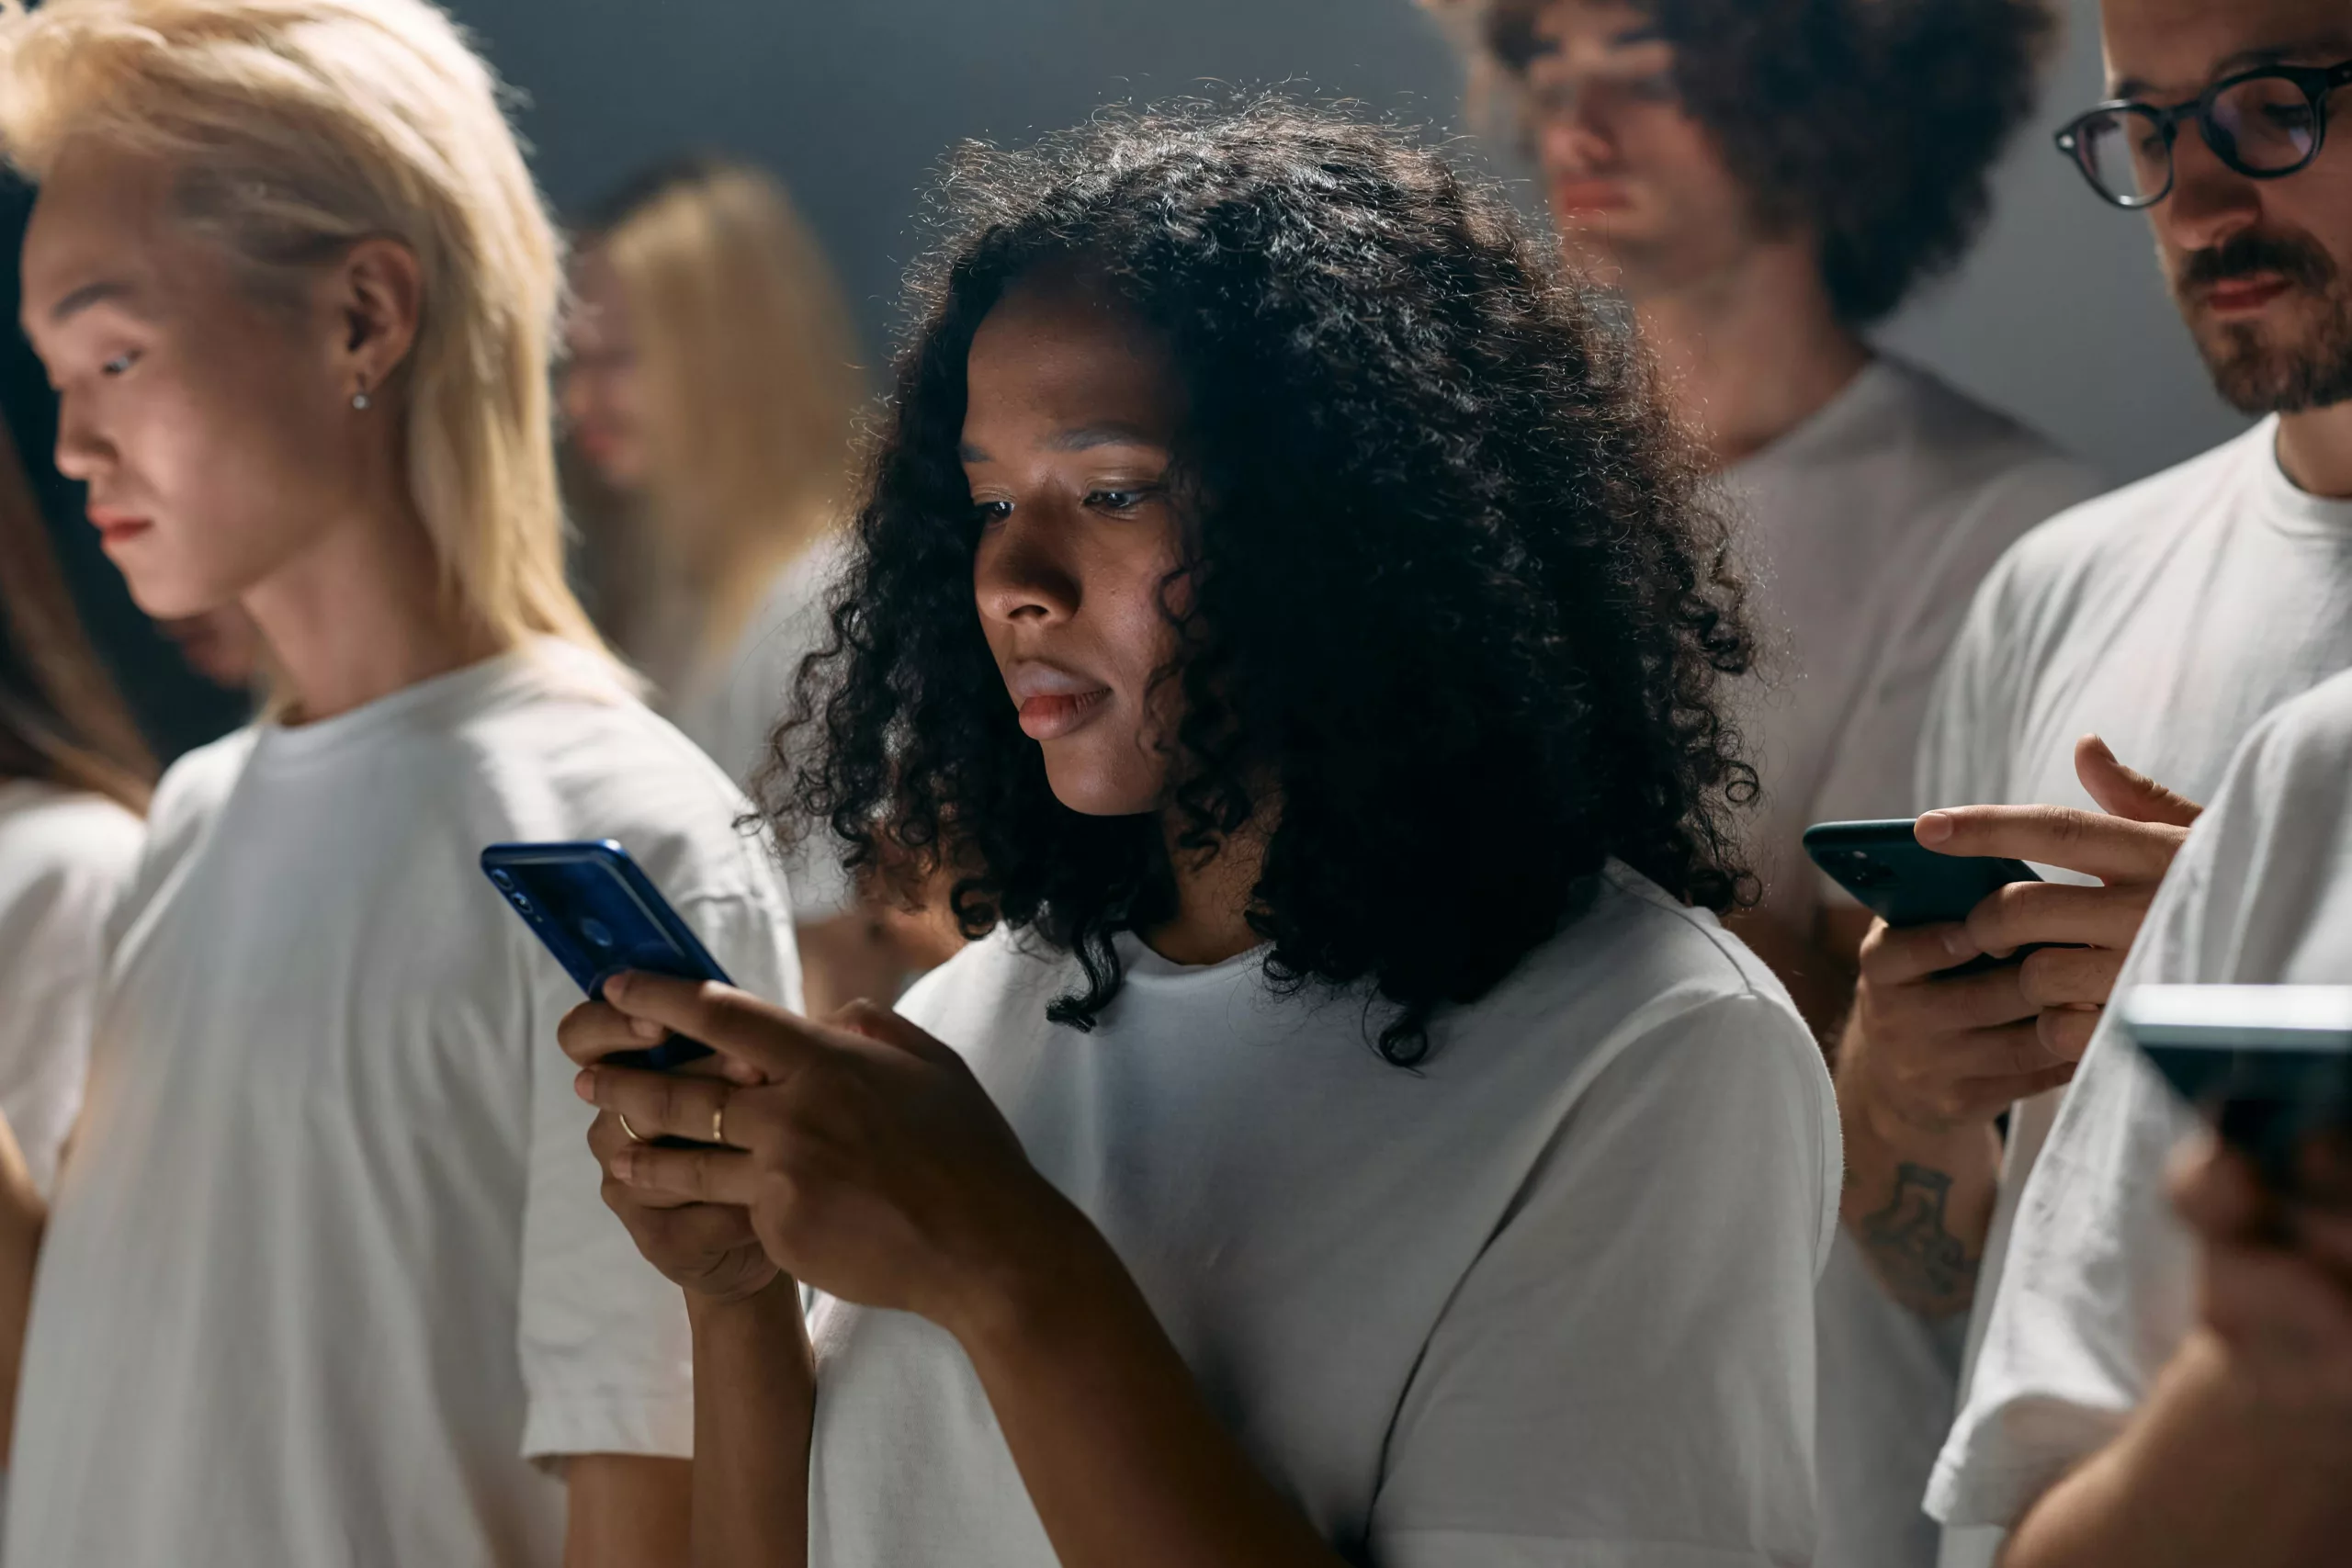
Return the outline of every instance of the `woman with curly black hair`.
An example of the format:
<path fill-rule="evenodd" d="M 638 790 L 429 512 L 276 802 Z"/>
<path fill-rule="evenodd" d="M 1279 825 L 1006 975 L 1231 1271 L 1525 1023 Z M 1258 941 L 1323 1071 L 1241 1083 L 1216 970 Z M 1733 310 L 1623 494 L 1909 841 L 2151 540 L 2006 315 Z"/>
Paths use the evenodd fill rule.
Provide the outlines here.
<path fill-rule="evenodd" d="M 792 808 L 831 819 L 854 863 L 916 879 L 950 867 L 972 945 L 887 1012 L 861 1006 L 818 1024 L 725 987 L 627 976 L 566 1023 L 613 1204 L 648 1255 L 686 1288 L 697 1339 L 697 1541 L 707 1562 L 1136 1568 L 1166 1564 L 1802 1563 L 1812 1548 L 1812 1292 L 1835 1208 L 1838 1152 L 1825 1071 L 1784 992 L 1714 920 L 1740 892 L 1727 816 L 1751 784 L 1719 704 L 1748 650 L 1720 537 L 1644 367 L 1493 195 L 1384 130 L 1269 104 L 1105 121 L 1023 154 L 967 153 L 945 181 L 964 222 L 927 275 L 827 660 L 804 671 L 830 757 L 797 776 Z M 672 1029 L 718 1047 L 724 1077 L 662 1077 L 596 1064 Z"/>

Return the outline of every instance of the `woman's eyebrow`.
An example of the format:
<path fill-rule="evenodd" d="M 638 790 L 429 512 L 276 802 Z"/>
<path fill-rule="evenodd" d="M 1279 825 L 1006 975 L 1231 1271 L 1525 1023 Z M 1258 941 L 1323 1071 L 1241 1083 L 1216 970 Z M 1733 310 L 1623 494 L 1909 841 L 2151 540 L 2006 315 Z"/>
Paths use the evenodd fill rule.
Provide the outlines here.
<path fill-rule="evenodd" d="M 1115 422 L 1085 425 L 1057 433 L 1046 442 L 1047 449 L 1057 452 L 1077 452 L 1107 446 L 1159 446 L 1162 442 L 1138 426 Z"/>

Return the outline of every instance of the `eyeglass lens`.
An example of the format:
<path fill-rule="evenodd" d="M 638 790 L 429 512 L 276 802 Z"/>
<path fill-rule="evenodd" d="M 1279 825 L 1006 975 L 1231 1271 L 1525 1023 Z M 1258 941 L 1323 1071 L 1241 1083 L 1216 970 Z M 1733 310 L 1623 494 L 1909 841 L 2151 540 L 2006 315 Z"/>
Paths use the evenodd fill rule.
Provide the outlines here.
<path fill-rule="evenodd" d="M 2278 76 L 2256 76 L 2233 84 L 2216 95 L 2202 123 L 2209 145 L 2221 161 L 2245 174 L 2283 173 L 2299 167 L 2312 157 L 2318 133 L 2319 118 L 2304 89 L 2292 81 Z M 2172 181 L 2172 145 L 2156 113 L 2134 107 L 2109 109 L 2091 117 L 2077 129 L 2077 156 L 2084 170 L 2109 198 L 2132 206 L 2143 206 L 2164 195 Z"/>

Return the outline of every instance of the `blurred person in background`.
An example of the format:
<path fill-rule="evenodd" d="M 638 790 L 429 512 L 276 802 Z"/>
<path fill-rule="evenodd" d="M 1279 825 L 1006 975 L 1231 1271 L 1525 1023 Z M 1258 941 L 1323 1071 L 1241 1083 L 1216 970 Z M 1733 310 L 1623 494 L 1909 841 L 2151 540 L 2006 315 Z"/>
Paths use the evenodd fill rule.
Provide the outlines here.
<path fill-rule="evenodd" d="M 772 176 L 747 164 L 699 159 L 657 168 L 611 199 L 581 238 L 561 400 L 574 451 L 630 513 L 598 540 L 634 581 L 613 585 L 605 609 L 676 724 L 747 789 L 756 784 L 802 661 L 825 641 L 824 597 L 844 557 L 839 517 L 852 460 L 853 420 L 865 393 L 847 307 L 816 240 Z M 812 833 L 786 863 L 809 1009 L 820 1015 L 860 996 L 889 1000 L 907 975 L 945 956 L 956 939 L 888 898 L 863 897 L 834 859 L 829 834 Z"/>
<path fill-rule="evenodd" d="M 705 1563 L 825 1568 L 1511 1568 L 1527 1563 L 1796 1565 L 1812 1560 L 1813 1292 L 1835 1223 L 1835 1113 L 1819 1052 L 1771 973 L 1715 922 L 1740 880 L 1727 829 L 1743 779 L 1721 701 L 1748 651 L 1721 521 L 1649 372 L 1502 197 L 1388 131 L 1269 102 L 1100 120 L 1021 153 L 968 149 L 944 182 L 959 224 L 925 269 L 827 667 L 829 749 L 797 775 L 809 814 L 959 868 L 958 911 L 989 933 L 919 982 L 897 1014 L 858 1008 L 820 1025 L 743 991 L 628 976 L 565 1022 L 613 1205 L 693 1302 L 696 1352 L 696 1549 Z M 729 1055 L 729 1078 L 663 1078 L 598 1062 L 671 1026 Z M 695 1152 L 633 1141 L 684 1127 L 730 1147 Z"/>
<path fill-rule="evenodd" d="M 1993 161 L 2029 111 L 2053 23 L 2041 0 L 1453 0 L 1455 24 L 1477 48 L 1476 67 L 1517 112 L 1566 252 L 1621 293 L 1744 518 L 1737 548 L 1755 582 L 1764 676 L 1742 692 L 1741 727 L 1760 774 L 1762 803 L 1748 842 L 1762 899 L 1727 922 L 1776 969 L 1825 1041 L 1842 1019 L 1868 915 L 1813 868 L 1799 840 L 1814 821 L 1900 816 L 1915 809 L 1914 764 L 1930 689 L 1980 579 L 2025 530 L 2098 489 L 2096 476 L 2035 434 L 1870 343 L 1869 331 L 1962 256 L 1985 220 Z M 1936 1531 L 1918 1502 L 1951 1414 L 1961 1351 L 1958 1322 L 1931 1326 L 1887 1297 L 1848 1238 L 1824 1280 L 1821 1416 L 1823 1562 L 1828 1568 L 1902 1568 L 1932 1561 Z"/>
<path fill-rule="evenodd" d="M 27 1221 L 40 1213 L 84 1095 L 95 1009 L 101 989 L 105 924 L 138 862 L 154 765 L 129 712 L 80 623 L 14 442 L 0 430 L 0 1255 L 21 1256 L 35 1241 Z M 29 1301 L 29 1278 L 20 1269 L 0 1273 L 0 1345 L 21 1343 Z M 15 1403 L 15 1358 L 0 1355 L 0 1410 Z"/>
<path fill-rule="evenodd" d="M 38 1254 L 27 1335 L 0 1344 L 20 1374 L 9 1458 L 8 1562 L 175 1568 L 187 1563 L 683 1563 L 693 1414 L 684 1310 L 599 1204 L 555 1024 L 579 991 L 479 873 L 478 852 L 495 840 L 621 840 L 729 970 L 797 993 L 787 906 L 769 854 L 735 827 L 748 803 L 711 761 L 643 705 L 565 585 L 548 375 L 562 276 L 559 243 L 502 109 L 502 88 L 443 12 L 418 0 L 52 0 L 34 10 L 0 4 L 0 145 L 40 190 L 24 246 L 22 321 L 59 397 L 56 455 L 141 609 L 160 620 L 242 611 L 260 634 L 272 690 L 262 719 L 176 761 L 156 788 L 146 848 L 112 922 L 85 1106 L 50 1207 L 14 1192 L 0 1273 L 17 1290 Z"/>
<path fill-rule="evenodd" d="M 82 626 L 12 440 L 0 432 L 0 1107 L 17 1140 L 22 1175 L 47 1192 L 82 1095 L 100 965 L 102 924 L 139 854 L 154 765 L 126 706 Z"/>

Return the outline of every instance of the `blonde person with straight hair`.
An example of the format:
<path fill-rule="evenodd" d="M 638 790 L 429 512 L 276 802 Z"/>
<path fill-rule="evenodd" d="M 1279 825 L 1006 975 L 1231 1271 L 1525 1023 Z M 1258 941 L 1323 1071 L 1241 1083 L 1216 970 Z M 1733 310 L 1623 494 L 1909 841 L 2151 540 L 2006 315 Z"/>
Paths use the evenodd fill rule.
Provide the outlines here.
<path fill-rule="evenodd" d="M 616 581 L 605 602 L 606 624 L 652 680 L 678 727 L 748 789 L 758 782 L 802 661 L 828 639 L 825 596 L 845 557 L 841 519 L 855 412 L 865 391 L 847 307 L 820 245 L 779 184 L 760 168 L 695 156 L 656 166 L 622 187 L 591 219 L 576 257 L 561 402 L 575 454 L 631 515 L 605 544 Z M 807 834 L 787 866 L 809 1006 L 821 1013 L 861 996 L 891 997 L 907 972 L 945 956 L 930 927 L 885 899 L 861 899 L 822 832 Z"/>
<path fill-rule="evenodd" d="M 0 145 L 40 189 L 25 246 L 23 321 L 61 399 L 57 456 L 141 608 L 161 618 L 241 609 L 266 643 L 273 691 L 261 721 L 175 763 L 157 787 L 147 847 L 110 925 L 85 1111 L 50 1208 L 14 1199 L 6 1270 L 36 1269 L 14 1414 L 6 1558 L 16 1563 L 653 1564 L 684 1562 L 693 1413 L 681 1307 L 597 1203 L 555 1022 L 578 993 L 478 874 L 476 854 L 494 840 L 621 840 L 729 969 L 798 992 L 782 886 L 767 852 L 734 830 L 743 796 L 675 730 L 643 708 L 565 584 L 550 429 L 549 349 L 560 288 L 560 251 L 484 64 L 442 12 L 420 0 L 52 0 L 31 12 L 0 0 Z"/>

